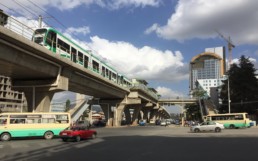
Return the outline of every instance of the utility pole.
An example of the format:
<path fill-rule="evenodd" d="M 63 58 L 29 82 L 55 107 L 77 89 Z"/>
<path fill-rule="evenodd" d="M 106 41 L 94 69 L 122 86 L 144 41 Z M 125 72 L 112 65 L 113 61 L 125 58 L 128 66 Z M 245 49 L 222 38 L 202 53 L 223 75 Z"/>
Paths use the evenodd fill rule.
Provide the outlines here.
<path fill-rule="evenodd" d="M 40 15 L 39 14 L 38 22 L 39 26 L 37 27 L 41 28 L 42 26 L 42 21 L 43 17 Z"/>
<path fill-rule="evenodd" d="M 231 67 L 232 55 L 232 50 L 235 46 L 232 42 L 230 38 L 230 35 L 227 39 L 223 34 L 222 35 L 219 31 L 215 30 L 219 35 L 221 37 L 227 42 L 228 50 L 228 55 L 229 53 L 228 58 L 228 72 L 230 68 Z M 231 105 L 230 92 L 230 88 L 229 84 L 230 86 L 229 72 L 228 75 L 228 112 L 231 113 Z"/>

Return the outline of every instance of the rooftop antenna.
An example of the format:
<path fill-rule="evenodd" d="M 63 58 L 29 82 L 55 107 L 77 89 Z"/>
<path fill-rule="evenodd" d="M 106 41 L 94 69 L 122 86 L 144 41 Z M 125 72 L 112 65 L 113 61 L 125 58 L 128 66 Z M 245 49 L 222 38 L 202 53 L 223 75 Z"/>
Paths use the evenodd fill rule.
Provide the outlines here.
<path fill-rule="evenodd" d="M 42 21 L 43 17 L 40 15 L 39 14 L 38 22 L 39 26 L 37 27 L 42 28 Z"/>

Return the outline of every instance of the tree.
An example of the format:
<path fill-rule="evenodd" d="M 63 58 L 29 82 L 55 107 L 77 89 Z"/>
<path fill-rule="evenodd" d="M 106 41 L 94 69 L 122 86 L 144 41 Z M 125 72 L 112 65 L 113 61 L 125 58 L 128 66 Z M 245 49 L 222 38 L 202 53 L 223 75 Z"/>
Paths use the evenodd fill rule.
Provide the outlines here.
<path fill-rule="evenodd" d="M 186 113 L 186 120 L 198 120 L 198 121 L 202 120 L 202 119 L 199 106 L 197 105 L 199 104 L 187 104 L 185 105 Z"/>
<path fill-rule="evenodd" d="M 207 92 L 201 88 L 198 82 L 196 81 L 195 85 L 196 83 L 196 87 L 193 91 L 192 94 L 194 98 L 203 98 L 207 96 Z"/>
<path fill-rule="evenodd" d="M 229 75 L 229 83 L 231 106 L 231 112 L 247 112 L 250 114 L 256 113 L 258 102 L 257 103 L 258 98 L 258 81 L 256 77 L 255 78 L 255 74 L 256 68 L 255 70 L 254 66 L 250 60 L 244 56 L 239 57 L 239 64 L 232 64 L 230 69 L 227 74 Z M 219 110 L 223 113 L 228 112 L 228 79 L 223 81 L 223 84 L 221 90 L 220 97 L 222 100 L 222 104 L 223 104 Z"/>

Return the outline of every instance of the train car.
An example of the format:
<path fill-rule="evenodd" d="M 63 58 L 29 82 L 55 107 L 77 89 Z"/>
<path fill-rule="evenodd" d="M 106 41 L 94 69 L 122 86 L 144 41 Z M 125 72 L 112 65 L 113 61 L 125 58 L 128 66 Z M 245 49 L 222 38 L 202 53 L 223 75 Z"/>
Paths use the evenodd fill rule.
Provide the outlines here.
<path fill-rule="evenodd" d="M 132 84 L 130 79 L 127 78 L 123 76 L 114 69 L 105 63 L 103 62 L 90 51 L 84 49 L 77 44 L 73 41 L 68 38 L 58 31 L 52 28 L 39 28 L 41 29 L 36 29 L 33 35 L 32 40 L 34 42 L 43 46 L 54 53 L 59 55 L 72 61 L 94 72 L 99 74 L 105 78 L 109 79 L 111 81 L 124 87 L 130 88 Z"/>

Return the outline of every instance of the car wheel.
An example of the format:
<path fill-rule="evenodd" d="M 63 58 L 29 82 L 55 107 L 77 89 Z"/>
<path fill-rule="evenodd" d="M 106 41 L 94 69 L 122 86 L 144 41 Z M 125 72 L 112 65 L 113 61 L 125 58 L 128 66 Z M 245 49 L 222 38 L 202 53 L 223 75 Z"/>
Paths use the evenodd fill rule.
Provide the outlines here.
<path fill-rule="evenodd" d="M 53 138 L 54 136 L 53 132 L 49 131 L 47 131 L 46 133 L 45 131 L 44 138 L 47 140 L 49 140 Z"/>
<path fill-rule="evenodd" d="M 62 139 L 65 143 L 67 140 L 67 138 L 62 138 Z"/>
<path fill-rule="evenodd" d="M 200 132 L 200 129 L 197 128 L 195 129 L 194 130 L 195 133 Z"/>
<path fill-rule="evenodd" d="M 91 137 L 93 139 L 95 139 L 97 136 L 96 132 L 95 134 L 94 132 Z"/>
<path fill-rule="evenodd" d="M 215 132 L 221 132 L 221 128 L 217 127 L 215 128 Z"/>
<path fill-rule="evenodd" d="M 230 129 L 234 129 L 235 127 L 232 123 L 229 127 Z"/>
<path fill-rule="evenodd" d="M 1 140 L 4 141 L 9 141 L 11 139 L 11 135 L 8 133 L 3 133 L 1 136 Z"/>
<path fill-rule="evenodd" d="M 78 142 L 82 139 L 81 138 L 80 136 L 76 136 L 75 141 Z"/>

